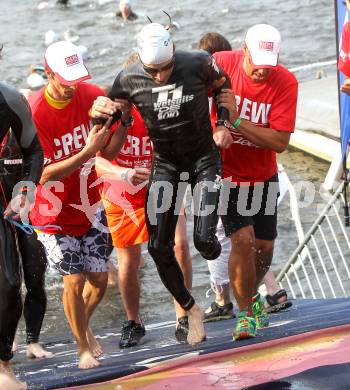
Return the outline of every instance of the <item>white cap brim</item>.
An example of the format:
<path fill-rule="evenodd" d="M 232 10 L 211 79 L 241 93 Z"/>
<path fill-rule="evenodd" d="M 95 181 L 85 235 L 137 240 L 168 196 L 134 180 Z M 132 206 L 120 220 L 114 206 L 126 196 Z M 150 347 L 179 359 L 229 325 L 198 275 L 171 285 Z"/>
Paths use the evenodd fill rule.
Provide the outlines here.
<path fill-rule="evenodd" d="M 271 53 L 265 52 L 259 52 L 257 53 L 253 51 L 250 51 L 251 58 L 254 65 L 254 66 L 259 67 L 276 67 L 278 62 L 278 54 Z"/>

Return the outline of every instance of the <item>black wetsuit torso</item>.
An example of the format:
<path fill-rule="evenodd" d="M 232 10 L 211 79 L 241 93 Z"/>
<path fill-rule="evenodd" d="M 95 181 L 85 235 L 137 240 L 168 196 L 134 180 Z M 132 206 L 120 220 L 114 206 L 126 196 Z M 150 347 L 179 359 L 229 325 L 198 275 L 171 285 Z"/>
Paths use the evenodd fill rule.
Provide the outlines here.
<path fill-rule="evenodd" d="M 11 187 L 13 183 L 5 186 L 6 179 L 6 173 L 19 174 L 12 169 L 9 164 L 7 171 L 3 169 L 4 174 L 1 178 L 0 209 L 1 214 L 0 217 L 0 360 L 7 361 L 11 359 L 12 355 L 12 344 L 17 326 L 22 310 L 22 303 L 20 295 L 21 279 L 20 273 L 19 256 L 16 243 L 16 230 L 8 221 L 4 220 L 2 214 L 9 201 L 8 197 L 11 192 Z M 36 184 L 39 180 L 41 175 L 43 163 L 43 155 L 42 151 L 31 116 L 31 111 L 27 102 L 24 97 L 15 89 L 5 83 L 0 82 L 0 142 L 1 144 L 11 128 L 14 136 L 20 149 L 23 160 L 20 180 L 30 181 Z M 19 177 L 15 179 L 10 175 L 13 182 Z M 6 168 L 4 163 L 2 168 Z"/>
<path fill-rule="evenodd" d="M 159 86 L 144 69 L 142 63 L 138 62 L 127 67 L 118 75 L 109 94 L 110 99 L 119 98 L 128 99 L 136 105 L 148 129 L 149 136 L 153 144 L 154 158 L 146 205 L 147 224 L 149 235 L 148 249 L 156 264 L 162 281 L 183 308 L 188 311 L 194 304 L 194 300 L 184 285 L 183 276 L 175 258 L 173 249 L 178 205 L 182 203 L 183 194 L 177 196 L 179 181 L 184 180 L 181 172 L 186 172 L 188 181 L 193 190 L 200 183 L 207 181 L 212 187 L 198 192 L 199 198 L 197 204 L 202 211 L 208 206 L 213 206 L 213 212 L 208 215 L 194 215 L 194 244 L 204 258 L 215 259 L 220 253 L 220 246 L 215 235 L 217 222 L 217 206 L 219 195 L 217 180 L 220 175 L 220 156 L 213 140 L 209 116 L 208 91 L 214 81 L 219 79 L 224 75 L 209 55 L 203 51 L 188 52 L 179 50 L 175 52 L 174 68 L 166 84 Z M 171 198 L 169 208 L 162 212 L 151 210 L 150 204 L 161 205 L 165 198 Z M 173 192 L 156 189 L 157 183 L 166 181 L 171 184 Z M 155 213 L 156 222 L 151 220 L 151 212 Z"/>
<path fill-rule="evenodd" d="M 179 50 L 175 52 L 175 65 L 170 77 L 165 86 L 160 86 L 154 82 L 151 76 L 146 73 L 141 62 L 133 64 L 122 71 L 116 79 L 109 95 L 110 98 L 123 97 L 131 100 L 137 107 L 148 129 L 148 132 L 153 144 L 154 152 L 168 158 L 175 163 L 183 163 L 183 156 L 193 161 L 197 160 L 201 156 L 209 153 L 213 145 L 212 130 L 209 118 L 208 97 L 208 89 L 213 81 L 221 77 L 218 69 L 210 56 L 203 51 L 188 52 Z"/>

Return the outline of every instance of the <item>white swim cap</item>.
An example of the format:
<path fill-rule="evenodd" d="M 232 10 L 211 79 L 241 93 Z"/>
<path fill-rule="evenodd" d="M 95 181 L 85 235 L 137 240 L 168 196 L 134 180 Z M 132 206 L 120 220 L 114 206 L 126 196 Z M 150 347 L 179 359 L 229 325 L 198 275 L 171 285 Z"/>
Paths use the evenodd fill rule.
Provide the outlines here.
<path fill-rule="evenodd" d="M 131 6 L 131 0 L 120 0 L 120 1 L 119 5 L 122 6 L 127 5 Z"/>
<path fill-rule="evenodd" d="M 35 90 L 39 89 L 45 85 L 47 81 L 40 75 L 36 73 L 31 73 L 27 78 L 27 84 L 30 89 Z"/>
<path fill-rule="evenodd" d="M 142 62 L 145 64 L 157 65 L 170 60 L 173 56 L 174 48 L 172 39 L 169 32 L 160 24 L 156 23 L 152 23 L 145 26 L 138 35 L 137 44 L 138 53 Z"/>

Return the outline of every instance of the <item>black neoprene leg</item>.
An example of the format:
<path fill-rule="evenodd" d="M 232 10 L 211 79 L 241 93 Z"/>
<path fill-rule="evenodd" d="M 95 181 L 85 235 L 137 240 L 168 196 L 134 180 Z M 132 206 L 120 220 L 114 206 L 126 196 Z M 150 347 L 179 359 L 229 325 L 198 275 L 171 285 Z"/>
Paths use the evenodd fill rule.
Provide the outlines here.
<path fill-rule="evenodd" d="M 179 177 L 180 174 L 174 165 L 165 162 L 155 161 L 149 187 L 146 198 L 146 219 L 149 236 L 148 249 L 150 254 L 155 262 L 160 277 L 164 285 L 184 310 L 189 310 L 193 306 L 195 301 L 186 287 L 183 275 L 174 254 L 174 242 L 175 232 L 178 216 L 174 213 Z M 169 206 L 163 211 L 157 212 L 152 205 L 157 205 L 157 210 L 168 202 Z M 166 188 L 158 190 L 160 181 L 168 183 Z M 170 187 L 173 189 L 171 194 Z"/>
<path fill-rule="evenodd" d="M 218 214 L 217 214 L 220 192 L 220 180 L 221 174 L 218 162 L 217 155 L 214 150 L 214 155 L 208 155 L 195 162 L 195 174 L 191 184 L 194 200 L 194 230 L 193 234 L 195 247 L 205 259 L 210 260 L 216 259 L 221 254 L 221 246 L 216 236 L 216 231 L 218 220 Z"/>
<path fill-rule="evenodd" d="M 0 220 L 0 360 L 9 361 L 12 357 L 12 345 L 17 327 L 22 311 L 22 302 L 20 293 L 21 283 L 21 277 L 19 260 L 19 256 L 16 245 L 15 236 L 15 232 L 11 225 L 1 217 Z"/>
<path fill-rule="evenodd" d="M 39 342 L 39 338 L 43 320 L 46 310 L 47 299 L 45 289 L 45 274 L 47 261 L 44 249 L 41 243 L 37 238 L 36 234 L 28 235 L 18 229 L 18 234 L 19 246 L 22 258 L 22 262 L 24 274 L 24 279 L 27 292 L 24 303 L 24 310 L 23 310 L 26 326 L 26 340 L 27 344 Z"/>

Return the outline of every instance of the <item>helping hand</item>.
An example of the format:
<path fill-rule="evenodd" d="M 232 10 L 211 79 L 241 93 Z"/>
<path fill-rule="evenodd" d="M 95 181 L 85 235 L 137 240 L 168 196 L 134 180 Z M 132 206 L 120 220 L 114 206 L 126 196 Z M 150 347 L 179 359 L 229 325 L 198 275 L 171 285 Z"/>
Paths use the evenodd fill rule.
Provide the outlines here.
<path fill-rule="evenodd" d="M 233 142 L 232 136 L 229 130 L 224 126 L 219 126 L 214 130 L 213 137 L 214 141 L 217 146 L 226 149 L 230 147 L 230 146 Z"/>

